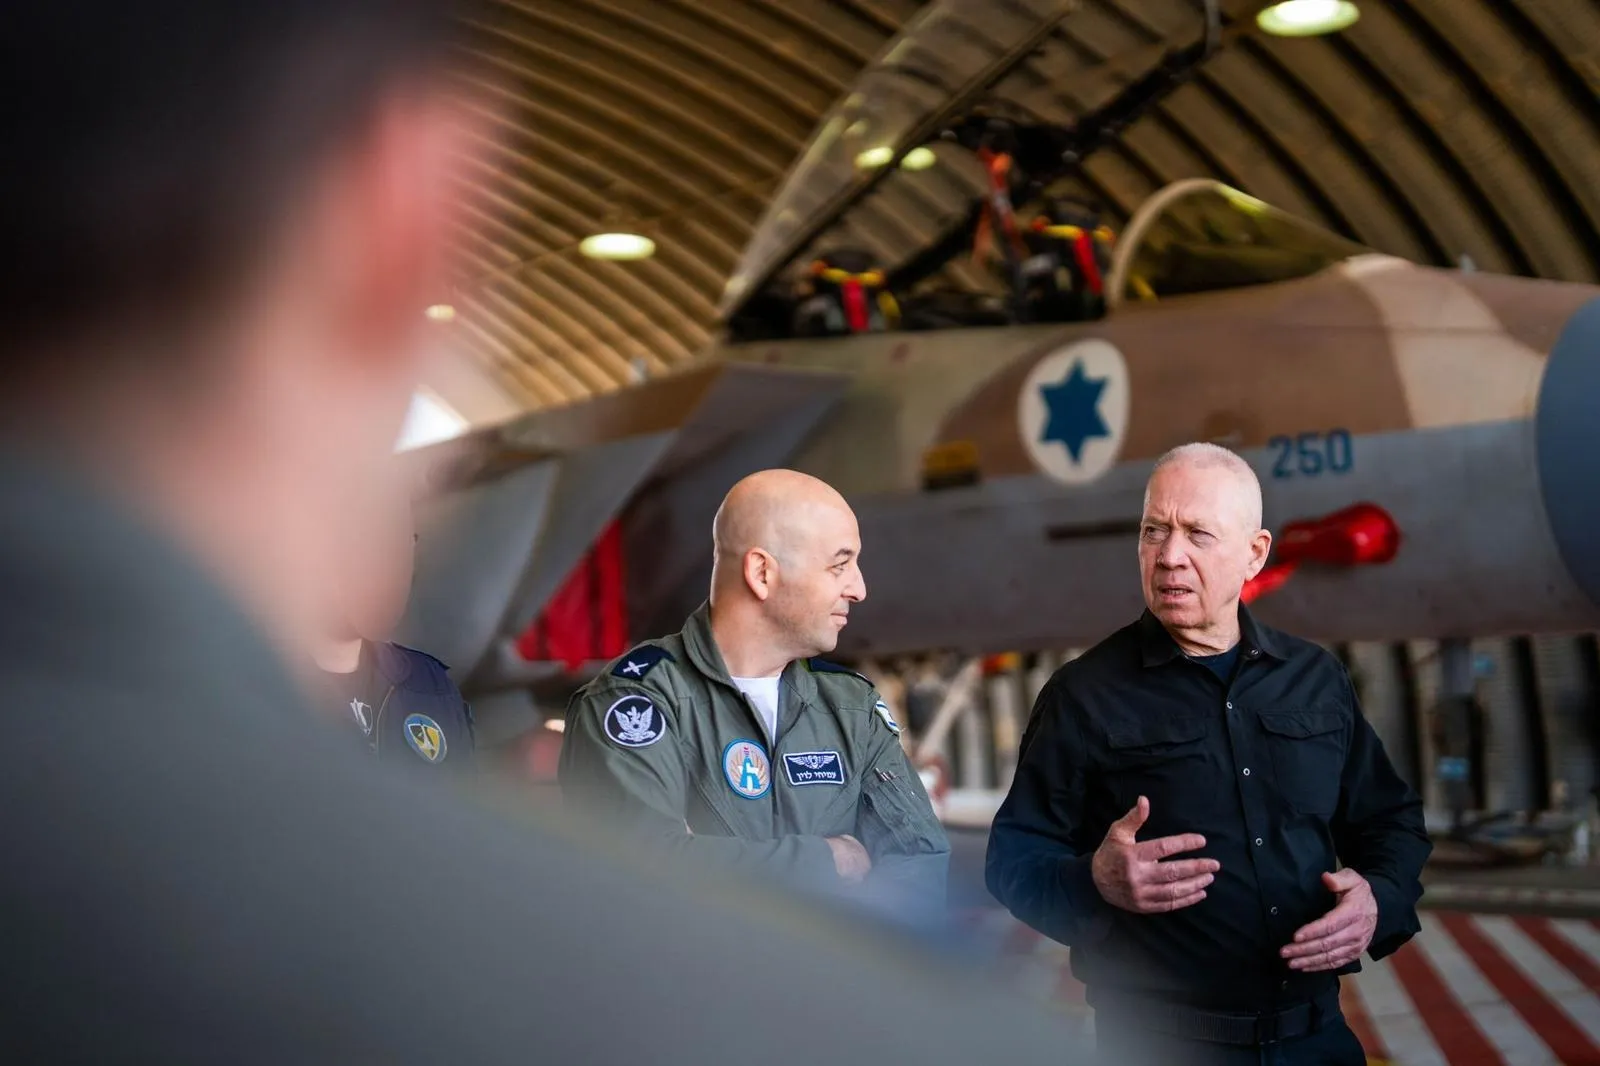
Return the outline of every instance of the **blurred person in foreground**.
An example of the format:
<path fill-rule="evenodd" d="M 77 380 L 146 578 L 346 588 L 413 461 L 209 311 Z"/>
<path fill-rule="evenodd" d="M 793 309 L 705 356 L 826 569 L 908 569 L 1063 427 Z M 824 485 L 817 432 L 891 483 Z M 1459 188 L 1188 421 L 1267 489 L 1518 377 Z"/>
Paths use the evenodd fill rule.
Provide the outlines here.
<path fill-rule="evenodd" d="M 1147 485 L 1138 546 L 1146 609 L 1140 618 L 1057 671 L 1040 693 L 1024 736 L 1014 782 L 993 823 L 987 857 L 987 886 L 1019 919 L 1070 947 L 1073 971 L 1087 986 L 1102 1057 L 1145 1064 L 1307 1063 L 1362 1066 L 1366 1056 L 1340 1013 L 1338 975 L 1356 972 L 1363 951 L 1380 960 L 1416 934 L 1421 868 L 1431 849 L 1418 795 L 1395 773 L 1340 661 L 1320 646 L 1262 625 L 1240 601 L 1243 585 L 1265 565 L 1270 547 L 1258 481 L 1246 461 L 1220 446 L 1190 443 L 1158 459 Z"/>
<path fill-rule="evenodd" d="M 459 56 L 452 11 L 422 0 L 148 0 L 143 4 L 21 0 L 0 9 L 0 140 L 15 152 L 0 177 L 0 619 L 7 769 L 1 776 L 0 1061 L 50 1063 L 699 1063 L 748 1058 L 750 1020 L 788 1003 L 827 1018 L 830 1062 L 972 1062 L 989 1052 L 1020 1061 L 1059 1055 L 1056 1026 L 919 964 L 873 929 L 850 927 L 771 892 L 665 876 L 600 840 L 580 840 L 532 812 L 514 827 L 354 757 L 308 704 L 315 644 L 327 633 L 342 548 L 329 518 L 390 462 L 427 343 L 424 310 L 445 284 L 455 169 L 477 142 L 442 61 Z M 758 1045 L 765 1062 L 814 1063 L 817 1043 L 786 1031 Z"/>
<path fill-rule="evenodd" d="M 347 729 L 370 756 L 427 777 L 471 775 L 474 767 L 475 741 L 471 711 L 443 662 L 426 653 L 388 640 L 404 615 L 414 575 L 416 531 L 404 468 L 397 463 L 383 471 L 333 518 L 345 555 L 337 586 L 339 610 L 325 639 L 314 649 L 330 719 Z"/>
<path fill-rule="evenodd" d="M 708 600 L 692 613 L 681 632 L 639 645 L 614 661 L 570 701 L 560 763 L 562 796 L 641 841 L 698 863 L 748 871 L 831 897 L 864 903 L 881 916 L 936 931 L 944 915 L 950 845 L 899 739 L 901 729 L 867 677 L 820 657 L 834 649 L 852 606 L 866 598 L 858 524 L 844 497 L 824 482 L 794 470 L 765 470 L 743 479 L 727 493 L 713 522 L 713 567 Z"/>

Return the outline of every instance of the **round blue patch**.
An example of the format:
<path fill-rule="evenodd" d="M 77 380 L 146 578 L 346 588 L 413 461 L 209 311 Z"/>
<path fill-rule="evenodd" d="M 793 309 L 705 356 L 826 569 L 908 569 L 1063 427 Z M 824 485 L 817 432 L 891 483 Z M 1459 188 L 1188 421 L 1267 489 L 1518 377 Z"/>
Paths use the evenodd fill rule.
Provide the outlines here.
<path fill-rule="evenodd" d="M 415 713 L 405 719 L 403 729 L 407 742 L 422 758 L 430 763 L 439 763 L 445 759 L 447 752 L 447 743 L 444 732 L 435 720 L 425 714 Z"/>
<path fill-rule="evenodd" d="M 762 747 L 754 742 L 746 740 L 735 740 L 726 747 L 722 756 L 722 763 L 726 779 L 733 790 L 742 797 L 749 799 L 758 799 L 765 795 L 770 788 L 772 775 L 770 760 Z"/>
<path fill-rule="evenodd" d="M 618 700 L 609 707 L 604 717 L 603 727 L 607 737 L 619 745 L 632 748 L 642 748 L 656 743 L 665 734 L 665 719 L 648 698 L 641 695 L 628 695 Z"/>

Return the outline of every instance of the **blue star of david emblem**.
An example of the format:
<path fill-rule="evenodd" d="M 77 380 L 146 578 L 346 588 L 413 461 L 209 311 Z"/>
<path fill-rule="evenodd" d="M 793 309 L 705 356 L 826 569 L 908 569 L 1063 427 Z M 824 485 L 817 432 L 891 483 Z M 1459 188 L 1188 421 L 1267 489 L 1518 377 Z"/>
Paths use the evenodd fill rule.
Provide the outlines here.
<path fill-rule="evenodd" d="M 1058 441 L 1066 447 L 1074 462 L 1080 462 L 1084 445 L 1090 438 L 1110 436 L 1110 430 L 1100 415 L 1099 405 L 1102 394 L 1108 382 L 1107 378 L 1090 378 L 1085 375 L 1083 360 L 1075 360 L 1069 375 L 1056 385 L 1041 386 L 1040 392 L 1048 413 L 1048 419 L 1041 435 L 1041 442 Z"/>

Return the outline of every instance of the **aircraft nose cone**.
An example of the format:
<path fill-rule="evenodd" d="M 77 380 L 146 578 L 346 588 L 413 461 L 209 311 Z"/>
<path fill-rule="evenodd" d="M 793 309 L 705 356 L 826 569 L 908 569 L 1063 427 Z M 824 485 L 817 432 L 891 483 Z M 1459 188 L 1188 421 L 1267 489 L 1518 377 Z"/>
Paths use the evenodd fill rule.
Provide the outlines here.
<path fill-rule="evenodd" d="M 1549 354 L 1540 388 L 1535 423 L 1535 453 L 1540 487 L 1549 524 L 1562 559 L 1577 585 L 1594 603 L 1600 603 L 1600 492 L 1600 382 L 1600 297 L 1580 307 L 1570 318 Z"/>

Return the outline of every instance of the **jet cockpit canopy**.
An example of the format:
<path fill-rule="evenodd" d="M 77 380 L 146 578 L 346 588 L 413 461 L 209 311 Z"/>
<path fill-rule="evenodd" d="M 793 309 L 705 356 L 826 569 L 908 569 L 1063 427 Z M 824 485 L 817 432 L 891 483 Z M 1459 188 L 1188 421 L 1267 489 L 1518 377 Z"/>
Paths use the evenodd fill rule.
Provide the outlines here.
<path fill-rule="evenodd" d="M 1311 275 L 1350 257 L 1369 253 L 1373 250 L 1274 207 L 1213 179 L 1189 179 L 1167 186 L 1144 203 L 1121 233 L 1107 281 L 1107 305 L 1111 310 L 1124 303 L 1270 283 Z"/>

